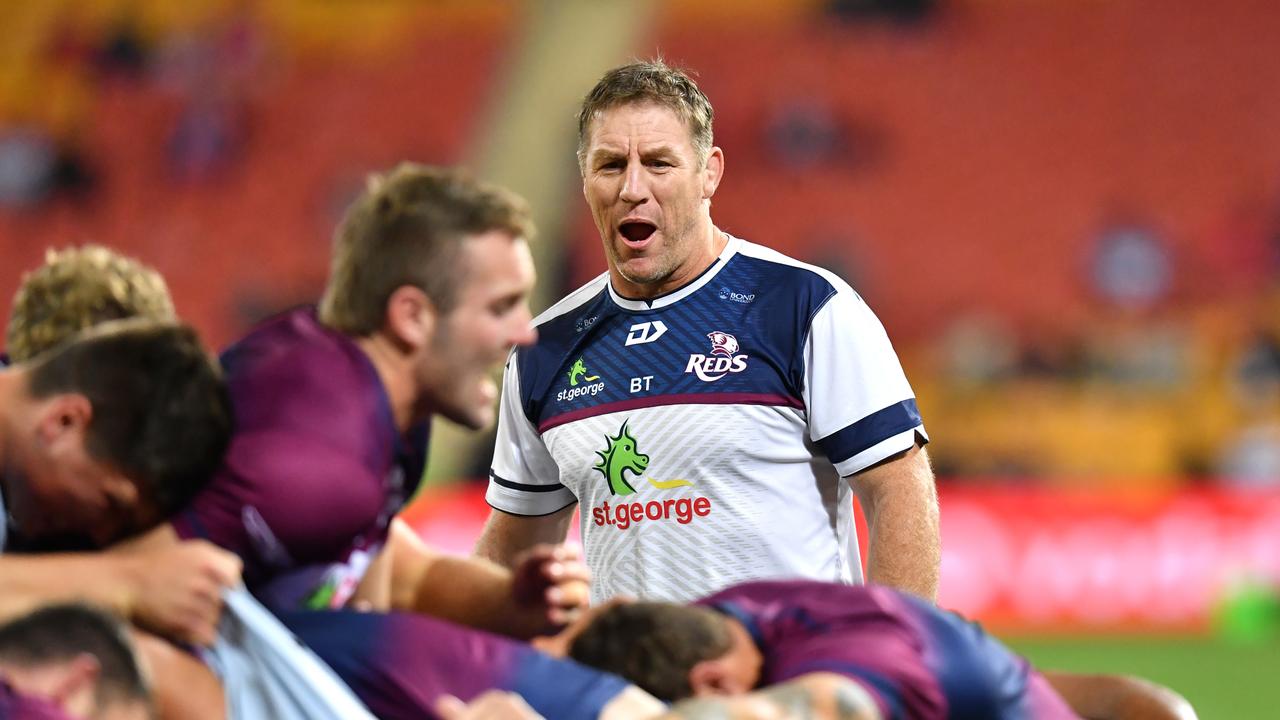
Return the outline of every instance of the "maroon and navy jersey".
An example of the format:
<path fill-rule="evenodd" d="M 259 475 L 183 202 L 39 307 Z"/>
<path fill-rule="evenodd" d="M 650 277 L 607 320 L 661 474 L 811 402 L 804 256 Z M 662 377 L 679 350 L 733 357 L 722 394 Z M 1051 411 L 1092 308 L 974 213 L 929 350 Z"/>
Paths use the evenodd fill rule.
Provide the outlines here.
<path fill-rule="evenodd" d="M 848 676 L 871 693 L 885 718 L 939 719 L 1050 720 L 1076 717 L 1031 665 L 973 623 L 912 596 L 881 587 L 853 586 L 798 580 L 740 584 L 698 601 L 744 623 L 765 658 L 760 684 L 766 686 L 791 680 L 809 673 L 828 672 Z"/>
<path fill-rule="evenodd" d="M 541 716 L 558 720 L 586 720 L 597 717 L 606 704 L 629 686 L 625 680 L 570 660 L 551 657 L 522 642 L 419 615 L 400 613 L 365 613 L 345 609 L 330 612 L 286 611 L 278 613 L 280 620 L 337 673 L 374 715 L 384 720 L 417 720 L 435 717 L 433 706 L 444 693 L 469 701 L 489 688 L 518 692 Z"/>
<path fill-rule="evenodd" d="M 320 324 L 312 308 L 301 308 L 265 321 L 223 354 L 222 361 L 234 410 L 235 433 L 222 466 L 211 482 L 172 523 L 183 538 L 203 537 L 238 554 L 245 561 L 244 580 L 250 589 L 272 609 L 341 607 L 350 598 L 368 566 L 385 541 L 392 518 L 416 488 L 425 464 L 427 429 L 425 423 L 403 437 L 396 429 L 387 395 L 372 362 L 350 338 Z"/>
<path fill-rule="evenodd" d="M 47 700 L 36 698 L 21 694 L 15 691 L 6 683 L 0 680 L 0 720 L 72 720 L 70 716 Z"/>

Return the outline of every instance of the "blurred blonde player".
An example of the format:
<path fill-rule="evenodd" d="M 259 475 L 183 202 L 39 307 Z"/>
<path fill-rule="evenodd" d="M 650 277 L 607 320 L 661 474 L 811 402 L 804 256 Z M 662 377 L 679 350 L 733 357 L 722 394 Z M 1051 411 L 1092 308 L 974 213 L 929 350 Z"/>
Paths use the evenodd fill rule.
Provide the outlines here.
<path fill-rule="evenodd" d="M 173 321 L 176 317 L 169 291 L 163 277 L 152 268 L 100 245 L 88 245 L 81 247 L 47 251 L 44 265 L 25 274 L 15 298 L 5 337 L 7 351 L 12 362 L 22 362 L 52 347 L 77 332 L 105 321 L 137 317 L 160 321 Z"/>

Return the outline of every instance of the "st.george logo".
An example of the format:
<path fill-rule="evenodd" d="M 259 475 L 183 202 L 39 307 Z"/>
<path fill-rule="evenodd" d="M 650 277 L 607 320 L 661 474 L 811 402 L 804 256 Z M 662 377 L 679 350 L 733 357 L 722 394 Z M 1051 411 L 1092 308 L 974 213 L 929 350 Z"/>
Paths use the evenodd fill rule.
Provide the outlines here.
<path fill-rule="evenodd" d="M 579 383 L 579 379 L 591 382 L 598 380 L 600 376 L 591 375 L 587 375 L 587 370 L 583 359 L 579 358 L 572 366 L 568 374 L 570 385 L 576 387 Z"/>
<path fill-rule="evenodd" d="M 639 481 L 650 466 L 650 457 L 640 452 L 628 421 L 625 419 L 616 436 L 606 433 L 606 448 L 595 453 L 599 460 L 592 468 L 602 474 L 613 498 L 592 509 L 591 516 L 595 527 L 611 526 L 622 532 L 641 522 L 674 520 L 678 525 L 689 525 L 695 518 L 708 516 L 712 511 L 712 501 L 708 496 L 686 495 L 686 488 L 694 488 L 694 483 L 686 479 L 677 478 L 662 480 L 646 477 L 649 484 L 661 491 L 678 491 L 675 496 L 670 495 L 646 501 L 642 499 L 619 500 L 615 497 L 637 495 L 637 486 L 643 487 Z M 629 471 L 633 478 L 626 477 Z"/>
<path fill-rule="evenodd" d="M 592 467 L 603 474 L 613 495 L 627 495 L 635 493 L 635 487 L 626 479 L 625 472 L 629 471 L 638 476 L 645 471 L 649 463 L 649 457 L 639 452 L 635 438 L 629 433 L 628 424 L 624 422 L 617 436 L 607 436 L 607 446 L 605 450 L 595 452 L 601 460 Z"/>
<path fill-rule="evenodd" d="M 579 357 L 571 366 L 566 374 L 569 382 L 569 387 L 561 389 L 556 396 L 557 401 L 562 402 L 570 401 L 587 396 L 594 397 L 605 390 L 605 382 L 601 380 L 599 376 L 590 374 L 583 358 Z"/>
<path fill-rule="evenodd" d="M 710 355 L 691 354 L 684 373 L 694 373 L 703 381 L 714 382 L 731 373 L 739 373 L 747 369 L 747 355 L 739 353 L 740 347 L 738 341 L 733 335 L 720 331 L 715 331 L 707 334 L 712 346 Z"/>
<path fill-rule="evenodd" d="M 667 332 L 667 327 L 663 322 L 654 320 L 656 321 L 644 322 L 632 325 L 629 330 L 625 346 L 629 346 L 654 342 Z"/>

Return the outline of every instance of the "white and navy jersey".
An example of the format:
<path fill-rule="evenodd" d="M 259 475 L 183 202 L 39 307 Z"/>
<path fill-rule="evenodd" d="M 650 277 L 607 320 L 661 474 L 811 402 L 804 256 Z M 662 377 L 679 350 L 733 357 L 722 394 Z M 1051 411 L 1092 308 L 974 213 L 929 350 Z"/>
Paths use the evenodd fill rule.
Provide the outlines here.
<path fill-rule="evenodd" d="M 882 325 L 858 295 L 834 274 L 732 237 L 716 262 L 692 283 L 653 300 L 629 300 L 614 292 L 605 273 L 537 317 L 538 344 L 514 352 L 507 366 L 487 502 L 500 511 L 525 516 L 547 515 L 579 502 L 585 556 L 594 576 L 593 601 L 621 594 L 683 602 L 750 579 L 793 578 L 861 582 L 849 484 L 840 480 L 926 439 L 914 397 Z"/>

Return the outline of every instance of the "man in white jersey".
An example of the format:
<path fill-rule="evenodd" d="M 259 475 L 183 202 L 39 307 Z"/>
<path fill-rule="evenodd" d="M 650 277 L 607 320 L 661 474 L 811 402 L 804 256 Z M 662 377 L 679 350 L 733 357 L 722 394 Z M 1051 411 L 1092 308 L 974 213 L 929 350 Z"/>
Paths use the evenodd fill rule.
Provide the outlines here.
<path fill-rule="evenodd" d="M 932 473 L 923 446 L 928 440 L 910 387 L 880 322 L 847 283 L 830 273 L 718 230 L 710 216 L 711 199 L 723 175 L 724 153 L 712 144 L 712 107 L 691 79 L 657 61 L 612 69 L 586 97 L 579 116 L 579 160 L 584 192 L 604 244 L 609 270 L 535 319 L 539 341 L 514 353 L 507 364 L 488 499 L 493 508 L 476 553 L 509 565 L 518 552 L 536 543 L 563 541 L 575 506 L 580 508 L 586 558 L 594 576 L 594 600 L 621 594 L 684 601 L 748 579 L 801 577 L 844 582 L 863 581 L 852 517 L 851 490 L 857 492 L 869 521 L 870 549 L 867 579 L 934 599 L 939 567 L 938 509 Z"/>

